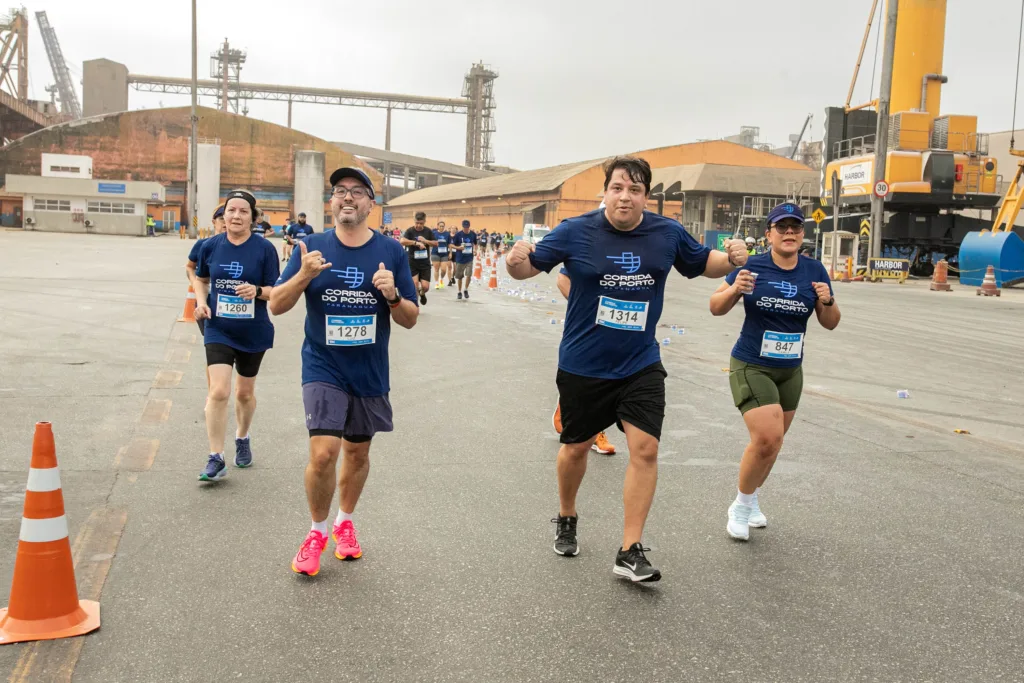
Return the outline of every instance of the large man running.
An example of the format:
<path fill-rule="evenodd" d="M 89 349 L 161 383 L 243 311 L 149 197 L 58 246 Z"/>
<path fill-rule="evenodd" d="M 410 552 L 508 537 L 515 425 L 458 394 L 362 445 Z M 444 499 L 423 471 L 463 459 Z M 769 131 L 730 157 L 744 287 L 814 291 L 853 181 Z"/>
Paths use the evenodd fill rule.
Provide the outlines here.
<path fill-rule="evenodd" d="M 366 222 L 374 203 L 374 191 L 369 176 L 356 168 L 340 168 L 331 175 L 332 194 L 331 207 L 337 228 L 302 240 L 274 290 L 269 309 L 276 316 L 291 310 L 304 292 L 306 308 L 305 339 L 302 348 L 302 391 L 309 441 L 309 460 L 305 472 L 305 487 L 313 525 L 293 561 L 292 571 L 310 576 L 317 575 L 326 545 L 338 456 L 344 453 L 339 481 L 340 507 L 331 535 L 336 542 L 335 556 L 339 559 L 357 559 L 363 554 L 351 519 L 368 475 L 370 442 L 376 433 L 392 431 L 388 349 L 392 320 L 406 328 L 414 327 L 419 312 L 406 254 L 400 245 L 369 228 Z"/>
<path fill-rule="evenodd" d="M 742 241 L 728 241 L 727 252 L 712 251 L 697 242 L 676 222 L 645 210 L 651 189 L 651 168 L 645 160 L 633 157 L 616 157 L 605 166 L 605 208 L 563 222 L 536 246 L 520 239 L 505 260 L 509 275 L 522 281 L 563 263 L 572 282 L 560 351 L 557 378 L 563 427 L 557 465 L 560 504 L 555 552 L 569 557 L 578 554 L 576 497 L 586 471 L 588 451 L 599 433 L 615 423 L 626 435 L 629 457 L 624 486 L 624 533 L 612 572 L 633 581 L 658 581 L 662 574 L 647 560 L 641 539 L 656 487 L 658 449 L 665 409 L 665 372 L 655 334 L 663 306 L 665 283 L 673 267 L 686 277 L 721 278 L 747 261 Z"/>
<path fill-rule="evenodd" d="M 455 253 L 455 278 L 458 284 L 457 300 L 469 299 L 469 285 L 471 281 L 473 266 L 473 251 L 478 242 L 476 233 L 471 230 L 470 220 L 462 220 L 462 231 L 456 233 L 451 242 L 451 247 Z"/>

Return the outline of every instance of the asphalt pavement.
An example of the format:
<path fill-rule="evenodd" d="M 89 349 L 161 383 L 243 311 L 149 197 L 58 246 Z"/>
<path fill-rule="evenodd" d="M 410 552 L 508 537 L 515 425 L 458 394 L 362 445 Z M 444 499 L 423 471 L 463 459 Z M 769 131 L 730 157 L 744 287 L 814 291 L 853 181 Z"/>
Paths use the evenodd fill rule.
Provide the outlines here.
<path fill-rule="evenodd" d="M 550 275 L 492 292 L 475 283 L 470 301 L 456 302 L 454 289 L 432 291 L 414 330 L 394 329 L 391 348 L 395 432 L 374 439 L 369 480 L 355 516 L 365 557 L 342 564 L 326 553 L 318 577 L 295 576 L 289 563 L 310 525 L 301 476 L 308 456 L 299 378 L 302 310 L 275 319 L 277 337 L 257 381 L 258 407 L 252 433 L 255 466 L 212 486 L 195 481 L 206 460 L 204 353 L 195 324 L 178 323 L 187 285 L 182 266 L 191 243 L 168 237 L 150 239 L 0 232 L 0 588 L 11 584 L 34 422 L 53 421 L 81 597 L 101 599 L 102 628 L 84 639 L 0 647 L 0 667 L 14 681 L 550 681 L 1023 681 L 1024 545 L 1024 387 L 1024 290 L 986 299 L 954 282 L 954 293 L 929 292 L 926 283 L 836 284 L 843 320 L 834 333 L 812 325 L 805 345 L 805 398 L 760 502 L 770 522 L 744 545 L 728 539 L 724 525 L 747 432 L 731 401 L 725 367 L 743 316 L 711 317 L 706 301 L 718 282 L 672 276 L 659 334 L 670 379 L 657 494 L 643 541 L 665 576 L 658 584 L 630 585 L 610 573 L 621 531 L 625 438 L 612 428 L 616 456 L 592 455 L 579 500 L 581 556 L 569 559 L 553 554 L 557 437 L 551 428 L 558 341 L 565 307 Z"/>

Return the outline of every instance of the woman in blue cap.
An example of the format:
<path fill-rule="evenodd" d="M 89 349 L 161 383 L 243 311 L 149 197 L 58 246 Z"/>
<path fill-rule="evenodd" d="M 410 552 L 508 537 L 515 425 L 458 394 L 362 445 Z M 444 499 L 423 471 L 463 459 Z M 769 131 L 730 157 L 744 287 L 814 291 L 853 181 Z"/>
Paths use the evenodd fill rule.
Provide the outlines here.
<path fill-rule="evenodd" d="M 768 216 L 765 237 L 770 247 L 767 253 L 750 256 L 744 268 L 733 272 L 711 297 L 710 310 L 716 316 L 726 315 L 742 298 L 746 318 L 730 358 L 730 385 L 735 405 L 741 411 L 750 434 L 750 441 L 744 451 L 740 465 L 738 494 L 728 511 L 727 533 L 734 539 L 748 541 L 750 527 L 761 528 L 768 524 L 759 506 L 758 493 L 771 471 L 795 415 L 803 385 L 802 363 L 807 322 L 813 311 L 823 328 L 834 330 L 840 321 L 840 312 L 833 295 L 829 276 L 821 262 L 799 254 L 804 234 L 802 210 L 796 204 L 784 203 L 774 208 Z"/>

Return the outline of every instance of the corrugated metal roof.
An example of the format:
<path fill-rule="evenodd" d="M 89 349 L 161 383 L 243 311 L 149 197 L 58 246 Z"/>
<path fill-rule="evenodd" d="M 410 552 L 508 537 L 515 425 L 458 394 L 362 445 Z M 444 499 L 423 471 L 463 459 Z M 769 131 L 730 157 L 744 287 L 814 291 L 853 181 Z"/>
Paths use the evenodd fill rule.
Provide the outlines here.
<path fill-rule="evenodd" d="M 658 184 L 665 188 L 671 188 L 676 182 L 680 183 L 679 191 L 701 191 L 763 195 L 786 196 L 790 188 L 790 183 L 811 183 L 814 188 L 820 181 L 820 174 L 812 170 L 787 169 L 721 165 L 715 164 L 697 164 L 653 169 L 652 191 L 659 191 Z"/>
<path fill-rule="evenodd" d="M 605 159 L 594 160 L 539 169 L 421 189 L 404 195 L 391 201 L 387 206 L 399 206 L 498 196 L 506 196 L 555 190 L 572 177 L 578 174 L 603 163 Z"/>

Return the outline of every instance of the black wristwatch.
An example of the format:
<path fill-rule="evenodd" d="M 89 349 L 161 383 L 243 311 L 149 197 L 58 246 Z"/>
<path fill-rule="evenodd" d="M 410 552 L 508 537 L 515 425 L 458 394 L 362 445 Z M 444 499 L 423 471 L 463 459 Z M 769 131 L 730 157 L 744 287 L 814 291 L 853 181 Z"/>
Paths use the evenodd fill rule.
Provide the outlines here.
<path fill-rule="evenodd" d="M 256 291 L 256 298 L 260 298 L 263 292 L 263 290 L 261 286 L 257 286 Z"/>
<path fill-rule="evenodd" d="M 829 307 L 833 306 L 835 302 L 835 299 L 834 294 L 830 299 L 828 303 L 822 302 L 823 306 Z"/>
<path fill-rule="evenodd" d="M 401 303 L 403 297 L 400 292 L 396 291 L 396 298 L 392 300 L 388 299 L 386 301 L 390 307 L 394 307 Z"/>

